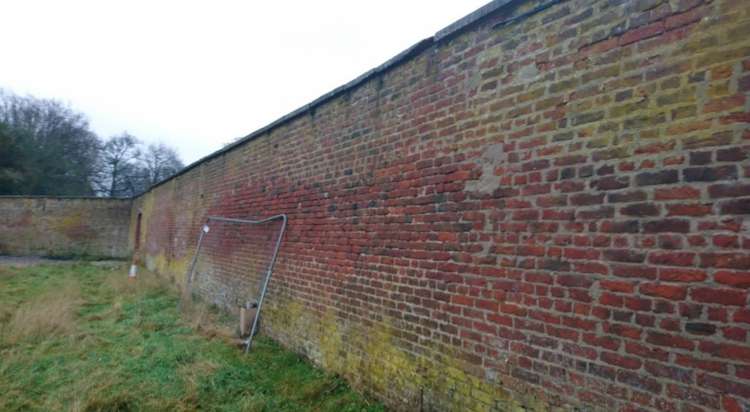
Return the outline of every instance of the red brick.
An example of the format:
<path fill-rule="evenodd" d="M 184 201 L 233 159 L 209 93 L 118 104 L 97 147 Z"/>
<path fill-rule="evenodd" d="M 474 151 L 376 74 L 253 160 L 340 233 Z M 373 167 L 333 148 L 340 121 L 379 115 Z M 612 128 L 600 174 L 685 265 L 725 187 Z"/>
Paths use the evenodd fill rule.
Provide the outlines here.
<path fill-rule="evenodd" d="M 610 352 L 604 351 L 601 354 L 600 358 L 603 362 L 624 368 L 629 369 L 639 369 L 643 363 L 637 358 L 622 356 L 618 354 Z"/>
<path fill-rule="evenodd" d="M 724 394 L 728 393 L 733 395 L 737 395 L 746 398 L 750 398 L 750 385 L 733 380 L 726 379 L 726 378 L 709 375 L 704 373 L 697 374 L 697 383 L 706 389 L 712 390 L 716 392 Z"/>
<path fill-rule="evenodd" d="M 692 383 L 694 379 L 693 372 L 689 369 L 684 369 L 655 362 L 646 362 L 644 366 L 647 372 L 656 377 L 661 378 L 666 378 L 671 380 L 688 384 Z"/>
<path fill-rule="evenodd" d="M 629 31 L 622 35 L 620 39 L 620 45 L 627 45 L 645 39 L 658 35 L 664 32 L 664 24 L 661 22 L 657 22 L 652 24 L 635 29 Z"/>
<path fill-rule="evenodd" d="M 736 399 L 728 395 L 722 395 L 722 407 L 724 411 L 729 412 L 745 412 L 747 409 Z"/>
<path fill-rule="evenodd" d="M 660 188 L 655 191 L 655 200 L 691 200 L 699 198 L 700 194 L 700 190 L 694 187 L 688 186 L 684 186 L 680 187 Z"/>
<path fill-rule="evenodd" d="M 643 229 L 645 233 L 663 233 L 667 232 L 682 233 L 688 233 L 690 230 L 690 221 L 683 219 L 663 219 L 661 220 L 649 221 L 643 224 Z"/>
<path fill-rule="evenodd" d="M 739 238 L 735 235 L 716 235 L 713 239 L 713 244 L 718 247 L 725 248 L 737 248 L 739 245 Z"/>
<path fill-rule="evenodd" d="M 627 216 L 658 216 L 660 213 L 660 206 L 650 203 L 639 203 L 635 204 L 630 204 L 621 208 L 620 211 L 621 214 Z"/>
<path fill-rule="evenodd" d="M 750 255 L 731 253 L 706 253 L 700 255 L 700 267 L 709 267 L 727 269 L 750 269 Z"/>
<path fill-rule="evenodd" d="M 612 271 L 615 276 L 633 278 L 656 279 L 657 275 L 657 268 L 652 266 L 640 265 L 612 265 Z"/>
<path fill-rule="evenodd" d="M 704 113 L 710 113 L 729 110 L 744 106 L 744 104 L 746 99 L 744 95 L 740 94 L 731 96 L 719 98 L 712 100 L 708 101 L 704 106 Z"/>
<path fill-rule="evenodd" d="M 619 262 L 640 263 L 644 261 L 646 256 L 645 253 L 631 250 L 621 249 L 606 249 L 603 253 L 603 257 L 608 260 Z"/>
<path fill-rule="evenodd" d="M 675 359 L 676 364 L 697 369 L 701 369 L 707 371 L 721 373 L 726 373 L 727 369 L 727 362 L 707 360 L 696 358 L 690 355 L 676 354 Z"/>
<path fill-rule="evenodd" d="M 696 269 L 680 268 L 659 268 L 659 280 L 663 281 L 680 282 L 701 282 L 707 278 L 707 273 L 704 271 Z"/>
<path fill-rule="evenodd" d="M 652 264 L 668 266 L 693 266 L 695 261 L 695 254 L 691 252 L 653 252 L 649 255 L 648 262 Z"/>
<path fill-rule="evenodd" d="M 631 293 L 635 290 L 635 285 L 631 282 L 623 281 L 619 281 L 602 280 L 600 283 L 600 287 L 614 292 L 627 293 Z"/>
<path fill-rule="evenodd" d="M 697 287 L 692 289 L 690 295 L 693 300 L 700 302 L 727 305 L 742 306 L 746 304 L 747 298 L 747 291 L 732 289 L 720 289 L 705 287 Z"/>
<path fill-rule="evenodd" d="M 619 336 L 636 340 L 640 339 L 643 331 L 639 328 L 631 326 L 618 323 L 604 323 L 604 329 L 605 333 L 612 335 Z"/>
<path fill-rule="evenodd" d="M 700 351 L 714 356 L 743 362 L 750 363 L 750 347 L 743 345 L 728 344 L 711 342 L 712 341 L 702 341 L 699 345 L 699 349 Z"/>
<path fill-rule="evenodd" d="M 740 342 L 745 342 L 747 337 L 747 330 L 739 327 L 726 327 L 722 329 L 722 334 L 725 339 L 733 340 Z"/>
<path fill-rule="evenodd" d="M 614 338 L 605 336 L 598 336 L 594 334 L 588 333 L 584 333 L 582 336 L 583 342 L 589 345 L 604 348 L 610 350 L 615 351 L 619 348 L 621 343 L 619 339 Z"/>
<path fill-rule="evenodd" d="M 750 310 L 746 309 L 738 309 L 735 313 L 733 320 L 735 322 L 739 322 L 746 323 L 750 324 Z"/>
<path fill-rule="evenodd" d="M 711 205 L 697 204 L 677 204 L 673 205 L 667 205 L 667 216 L 692 216 L 699 217 L 711 214 Z"/>
<path fill-rule="evenodd" d="M 687 294 L 687 287 L 653 283 L 645 283 L 640 285 L 639 290 L 642 293 L 647 295 L 659 297 L 672 300 L 681 300 L 685 298 Z"/>
<path fill-rule="evenodd" d="M 689 350 L 693 350 L 694 346 L 694 342 L 690 339 L 682 337 L 678 335 L 673 335 L 656 332 L 648 332 L 646 342 L 656 345 L 682 349 Z"/>

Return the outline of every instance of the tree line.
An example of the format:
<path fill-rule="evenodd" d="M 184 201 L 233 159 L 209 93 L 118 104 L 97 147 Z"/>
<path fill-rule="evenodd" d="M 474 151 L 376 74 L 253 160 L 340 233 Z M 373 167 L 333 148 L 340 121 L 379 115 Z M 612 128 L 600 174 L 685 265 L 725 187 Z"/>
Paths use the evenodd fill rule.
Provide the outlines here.
<path fill-rule="evenodd" d="M 103 140 L 90 130 L 88 121 L 85 115 L 56 100 L 17 95 L 0 89 L 0 195 L 49 195 L 127 197 L 138 195 L 156 183 L 174 174 L 185 167 L 174 149 L 164 144 L 146 144 L 126 132 Z"/>

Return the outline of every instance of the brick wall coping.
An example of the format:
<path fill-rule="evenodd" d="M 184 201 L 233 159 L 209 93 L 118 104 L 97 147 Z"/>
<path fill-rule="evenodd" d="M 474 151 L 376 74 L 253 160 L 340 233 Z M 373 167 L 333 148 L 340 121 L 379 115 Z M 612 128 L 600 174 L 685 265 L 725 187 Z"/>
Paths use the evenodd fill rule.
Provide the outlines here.
<path fill-rule="evenodd" d="M 531 0 L 494 0 L 484 6 L 440 30 L 432 36 L 418 42 L 377 67 L 368 71 L 351 81 L 325 94 L 263 127 L 212 153 L 192 163 L 173 175 L 151 186 L 147 192 L 193 169 L 210 160 L 220 156 L 247 142 L 265 134 L 305 114 L 312 112 L 318 107 L 339 96 L 358 88 L 371 79 L 381 75 L 409 61 L 431 47 L 445 42 L 453 38 L 457 35 L 479 24 L 499 10 L 507 8 L 515 8 Z M 539 7 L 517 16 L 496 23 L 494 27 L 525 19 L 553 5 L 566 0 L 550 0 Z"/>

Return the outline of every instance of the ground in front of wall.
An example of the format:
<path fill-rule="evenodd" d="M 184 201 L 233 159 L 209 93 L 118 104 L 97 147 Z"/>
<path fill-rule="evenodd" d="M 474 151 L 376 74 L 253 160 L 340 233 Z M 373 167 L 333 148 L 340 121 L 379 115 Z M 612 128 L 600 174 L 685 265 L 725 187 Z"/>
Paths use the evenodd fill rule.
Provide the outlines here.
<path fill-rule="evenodd" d="M 350 390 L 343 380 L 316 369 L 298 356 L 283 349 L 271 340 L 260 337 L 248 356 L 230 344 L 231 329 L 219 313 L 201 305 L 182 305 L 182 311 L 178 310 L 178 293 L 153 275 L 144 272 L 135 283 L 127 281 L 127 267 L 120 264 L 80 263 L 70 264 L 0 265 L 0 411 L 114 411 L 143 410 L 147 411 L 212 410 L 243 411 L 382 411 L 382 407 Z"/>

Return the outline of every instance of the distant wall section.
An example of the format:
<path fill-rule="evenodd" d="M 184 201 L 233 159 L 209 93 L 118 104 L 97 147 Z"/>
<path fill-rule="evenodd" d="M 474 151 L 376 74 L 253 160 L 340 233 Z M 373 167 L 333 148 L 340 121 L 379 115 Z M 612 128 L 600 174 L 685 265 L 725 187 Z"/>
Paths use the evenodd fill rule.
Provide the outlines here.
<path fill-rule="evenodd" d="M 27 255 L 61 257 L 126 258 L 130 253 L 128 242 L 130 217 L 132 201 L 128 199 L 78 198 L 39 197 L 0 197 L 0 255 Z"/>

